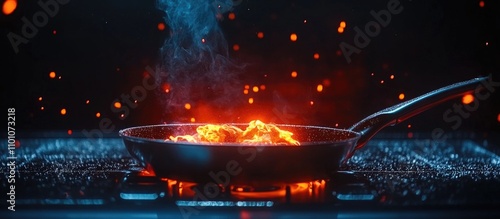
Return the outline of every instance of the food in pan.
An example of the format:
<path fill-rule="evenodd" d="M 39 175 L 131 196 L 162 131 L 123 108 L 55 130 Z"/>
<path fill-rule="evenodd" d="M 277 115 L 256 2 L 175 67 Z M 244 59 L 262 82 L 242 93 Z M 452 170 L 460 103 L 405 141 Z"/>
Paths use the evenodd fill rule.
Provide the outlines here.
<path fill-rule="evenodd" d="M 235 143 L 255 145 L 257 144 L 272 145 L 289 145 L 296 146 L 300 145 L 299 141 L 295 140 L 292 132 L 280 129 L 275 124 L 266 124 L 259 120 L 254 120 L 249 123 L 248 127 L 244 130 L 232 125 L 222 124 L 224 125 L 208 124 L 197 127 L 196 134 L 188 135 L 169 136 L 169 137 L 166 141 L 198 143 Z"/>

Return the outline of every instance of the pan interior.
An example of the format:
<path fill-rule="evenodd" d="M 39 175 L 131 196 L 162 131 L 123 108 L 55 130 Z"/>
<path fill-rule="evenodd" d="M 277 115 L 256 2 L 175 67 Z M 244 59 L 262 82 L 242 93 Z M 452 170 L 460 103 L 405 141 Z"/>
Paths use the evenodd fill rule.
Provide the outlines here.
<path fill-rule="evenodd" d="M 328 143 L 338 143 L 348 141 L 357 140 L 361 134 L 352 131 L 327 127 L 295 125 L 277 124 L 280 129 L 289 131 L 295 134 L 292 136 L 302 144 L 300 145 L 308 145 Z M 202 123 L 190 123 L 186 124 L 168 124 L 133 127 L 121 130 L 119 134 L 124 138 L 128 138 L 132 140 L 162 142 L 170 136 L 184 135 L 188 134 L 191 135 L 196 133 L 196 129 L 198 126 L 207 125 Z M 227 125 L 233 125 L 244 130 L 249 124 L 235 123 L 230 123 Z M 240 145 L 242 144 L 230 143 L 221 143 L 215 145 Z M 176 142 L 181 144 L 184 142 Z"/>

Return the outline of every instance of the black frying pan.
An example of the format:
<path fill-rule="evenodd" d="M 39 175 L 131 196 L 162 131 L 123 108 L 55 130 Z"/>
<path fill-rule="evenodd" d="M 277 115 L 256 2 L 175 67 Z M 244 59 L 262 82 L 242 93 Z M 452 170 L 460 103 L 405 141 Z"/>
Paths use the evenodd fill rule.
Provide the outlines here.
<path fill-rule="evenodd" d="M 447 100 L 469 93 L 479 92 L 484 87 L 480 84 L 488 79 L 484 77 L 470 80 L 450 85 L 380 111 L 367 117 L 346 130 L 327 127 L 292 125 L 278 125 L 279 128 L 293 132 L 295 137 L 301 144 L 300 146 L 277 146 L 232 144 L 228 143 L 215 145 L 165 141 L 170 135 L 189 134 L 196 133 L 196 127 L 205 124 L 171 124 L 134 127 L 124 129 L 119 132 L 130 154 L 145 166 L 150 166 L 158 177 L 164 177 L 184 181 L 202 183 L 213 182 L 220 185 L 239 184 L 255 184 L 265 182 L 283 182 L 288 183 L 308 181 L 325 178 L 338 169 L 341 164 L 351 157 L 356 150 L 361 148 L 380 130 L 389 125 L 394 125 Z M 244 128 L 249 124 L 230 124 Z"/>

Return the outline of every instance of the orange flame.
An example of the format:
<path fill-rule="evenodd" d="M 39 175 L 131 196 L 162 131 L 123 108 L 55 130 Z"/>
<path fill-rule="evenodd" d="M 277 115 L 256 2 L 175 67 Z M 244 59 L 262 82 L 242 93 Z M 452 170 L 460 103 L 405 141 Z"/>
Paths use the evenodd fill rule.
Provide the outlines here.
<path fill-rule="evenodd" d="M 253 144 L 280 145 L 293 145 L 297 146 L 301 144 L 292 137 L 293 133 L 289 131 L 282 130 L 275 125 L 271 124 L 266 124 L 259 120 L 252 120 L 249 124 L 247 128 L 243 130 L 235 126 L 224 124 L 225 125 L 210 124 L 199 126 L 196 130 L 197 134 L 191 135 L 170 136 L 166 141 L 170 140 L 176 142 L 180 141 L 184 142 L 199 143 L 228 143 L 232 142 L 234 143 Z"/>

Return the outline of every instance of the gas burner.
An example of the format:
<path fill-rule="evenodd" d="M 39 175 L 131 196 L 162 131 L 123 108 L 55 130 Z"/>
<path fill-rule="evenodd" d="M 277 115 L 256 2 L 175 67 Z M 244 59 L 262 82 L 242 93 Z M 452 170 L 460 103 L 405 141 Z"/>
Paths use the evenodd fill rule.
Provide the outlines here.
<path fill-rule="evenodd" d="M 231 185 L 225 186 L 212 183 L 200 183 L 184 182 L 172 179 L 162 178 L 155 177 L 152 171 L 144 170 L 139 171 L 132 171 L 126 175 L 118 187 L 117 197 L 123 200 L 147 201 L 156 200 L 187 201 L 196 201 L 188 203 L 208 204 L 205 202 L 220 201 L 249 201 L 272 201 L 273 204 L 302 203 L 318 203 L 333 202 L 337 203 L 346 202 L 346 203 L 364 201 L 376 202 L 378 198 L 377 192 L 371 188 L 367 180 L 362 177 L 351 172 L 339 172 L 335 173 L 328 179 L 297 183 L 278 183 L 258 185 Z M 266 202 L 266 207 L 270 204 Z M 204 202 L 196 202 L 200 200 Z"/>

